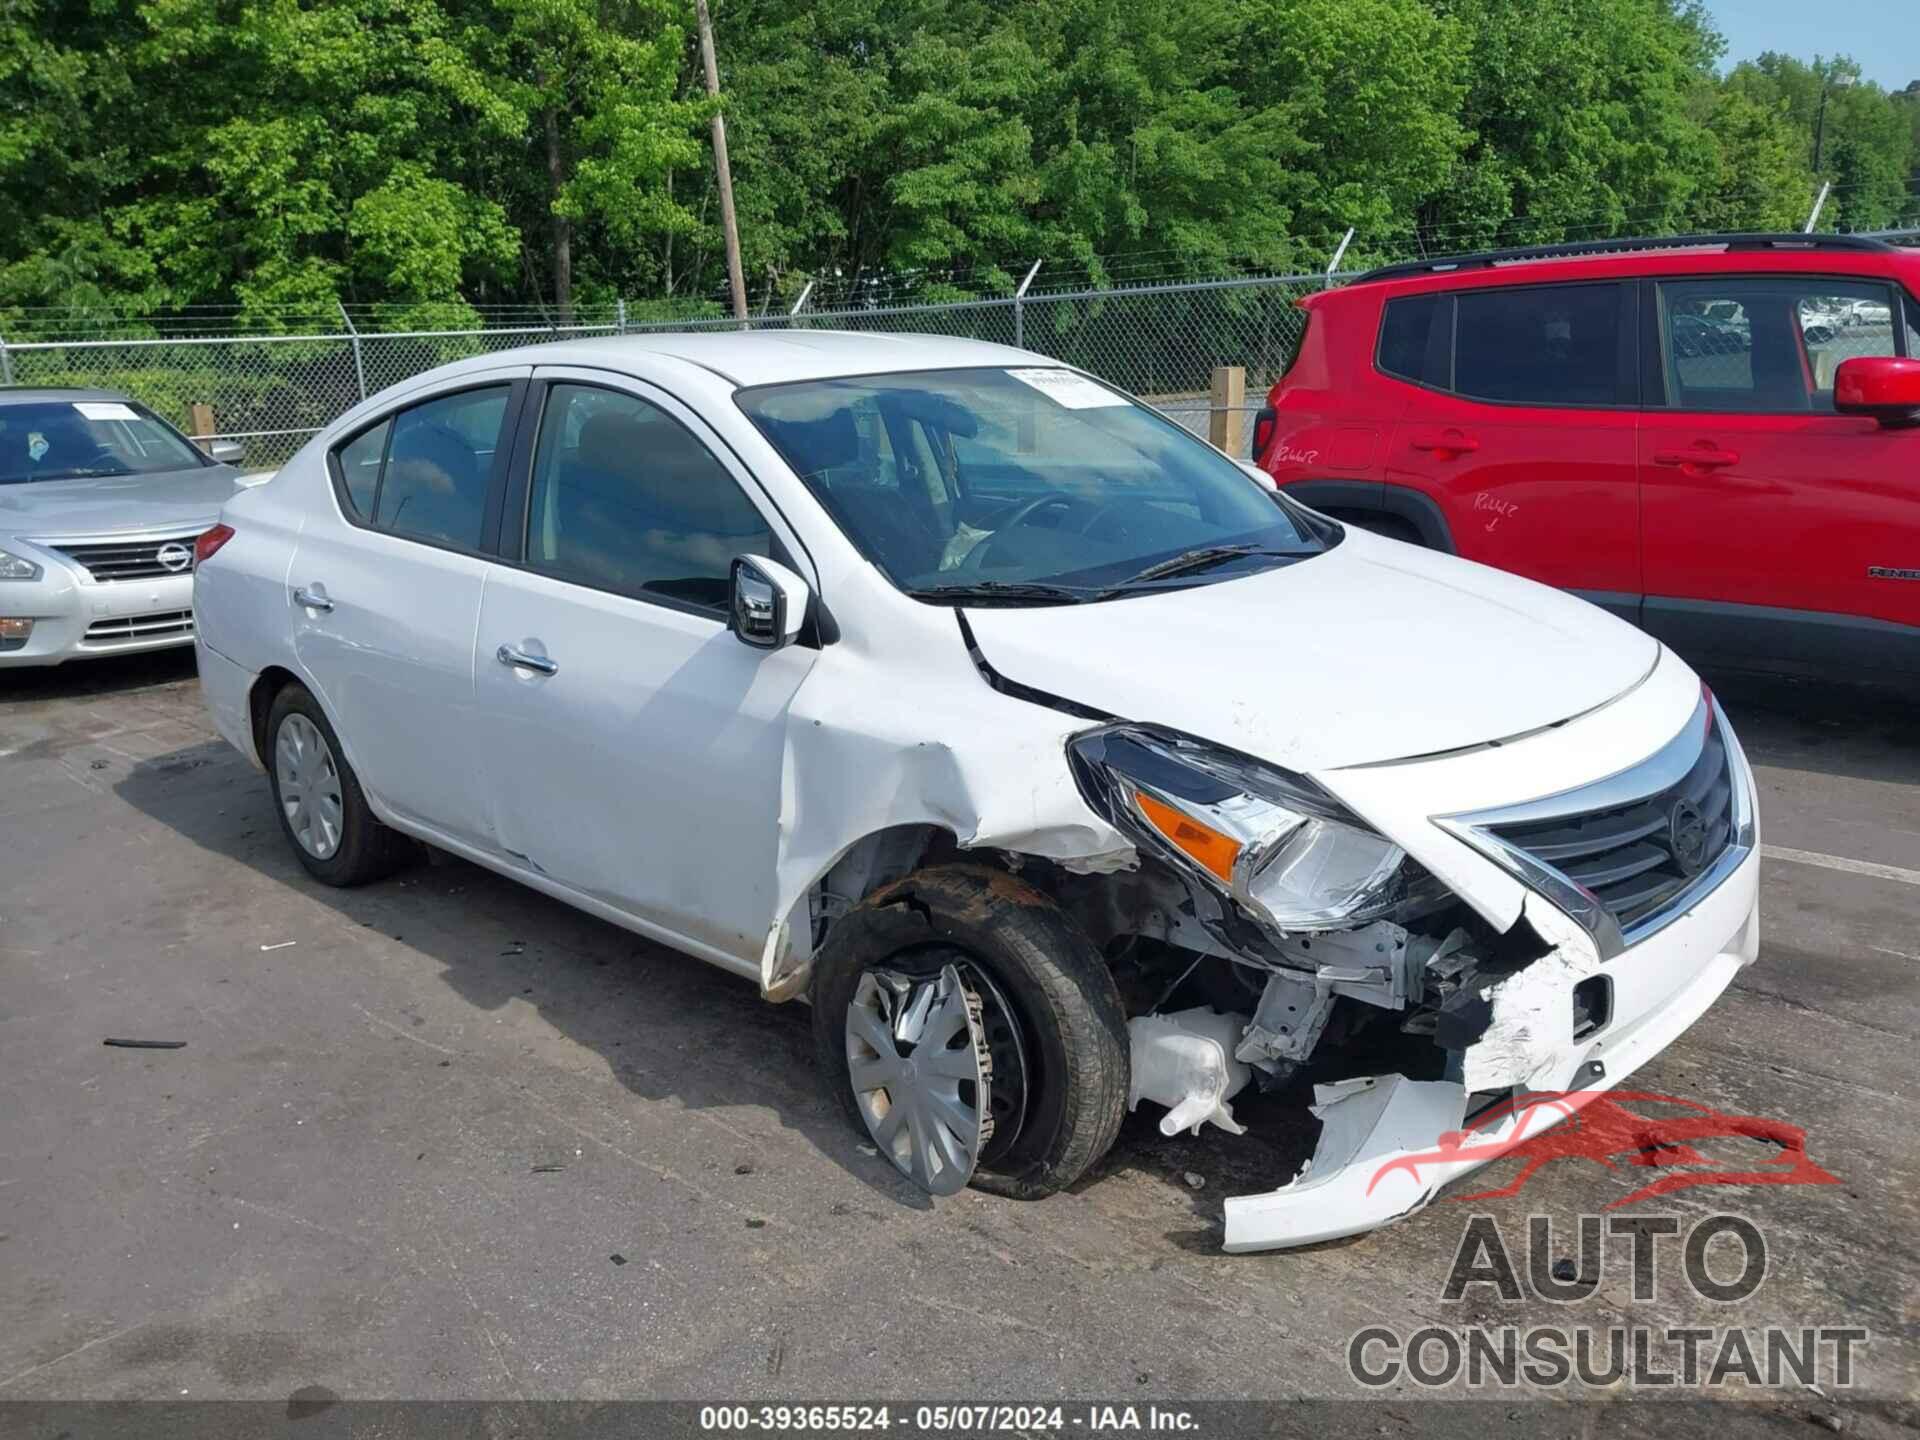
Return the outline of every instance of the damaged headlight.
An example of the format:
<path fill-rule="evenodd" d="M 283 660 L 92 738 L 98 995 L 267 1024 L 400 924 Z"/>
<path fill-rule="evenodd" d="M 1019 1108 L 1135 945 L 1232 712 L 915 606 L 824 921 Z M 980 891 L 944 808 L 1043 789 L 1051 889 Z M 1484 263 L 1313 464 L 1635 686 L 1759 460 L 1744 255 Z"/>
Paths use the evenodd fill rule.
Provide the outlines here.
<path fill-rule="evenodd" d="M 1367 923 L 1436 888 L 1426 872 L 1312 781 L 1185 737 L 1139 727 L 1121 726 L 1086 733 L 1069 742 L 1069 759 L 1082 792 L 1092 806 L 1125 834 L 1221 887 L 1259 922 L 1279 932 L 1326 931 Z"/>

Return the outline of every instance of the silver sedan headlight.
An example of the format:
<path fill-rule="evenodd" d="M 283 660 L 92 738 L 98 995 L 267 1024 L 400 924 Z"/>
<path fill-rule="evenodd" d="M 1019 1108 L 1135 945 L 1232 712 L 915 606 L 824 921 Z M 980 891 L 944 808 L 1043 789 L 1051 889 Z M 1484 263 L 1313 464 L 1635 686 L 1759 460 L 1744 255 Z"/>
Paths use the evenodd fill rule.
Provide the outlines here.
<path fill-rule="evenodd" d="M 4 549 L 0 549 L 0 581 L 12 580 L 27 581 L 40 579 L 43 570 L 38 564 Z"/>
<path fill-rule="evenodd" d="M 1437 884 L 1399 846 L 1377 833 L 1311 780 L 1172 732 L 1123 725 L 1081 734 L 1069 742 L 1069 760 L 1083 794 L 1094 808 L 1130 838 L 1225 891 L 1258 922 L 1278 933 L 1343 930 L 1382 917 L 1409 902 L 1438 893 Z"/>

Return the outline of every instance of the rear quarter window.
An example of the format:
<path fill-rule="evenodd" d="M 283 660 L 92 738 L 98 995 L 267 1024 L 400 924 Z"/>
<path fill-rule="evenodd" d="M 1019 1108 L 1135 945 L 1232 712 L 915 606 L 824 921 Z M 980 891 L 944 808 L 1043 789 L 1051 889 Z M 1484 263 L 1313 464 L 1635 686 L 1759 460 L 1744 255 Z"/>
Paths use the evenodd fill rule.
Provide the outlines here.
<path fill-rule="evenodd" d="M 1417 383 L 1446 388 L 1451 377 L 1446 373 L 1450 344 L 1445 330 L 1450 324 L 1450 296 L 1435 293 L 1402 297 L 1387 302 L 1382 319 L 1377 365 L 1381 372 Z"/>

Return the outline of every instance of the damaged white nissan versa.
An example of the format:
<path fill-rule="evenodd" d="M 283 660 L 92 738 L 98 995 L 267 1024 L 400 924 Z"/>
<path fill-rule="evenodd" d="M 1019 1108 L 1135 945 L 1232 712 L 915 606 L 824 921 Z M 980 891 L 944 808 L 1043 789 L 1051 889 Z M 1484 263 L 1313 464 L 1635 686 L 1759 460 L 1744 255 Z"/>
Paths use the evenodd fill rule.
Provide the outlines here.
<path fill-rule="evenodd" d="M 1756 955 L 1758 842 L 1752 776 L 1723 714 L 1689 668 L 1641 632 L 1576 599 L 1506 574 L 1339 526 L 1275 493 L 1180 427 L 1091 377 L 1023 351 L 963 340 L 801 332 L 581 340 L 460 362 L 372 397 L 308 445 L 266 486 L 235 496 L 198 546 L 199 673 L 220 732 L 265 767 L 285 830 L 307 870 L 333 885 L 379 877 L 421 839 L 756 981 L 770 1001 L 809 997 L 822 1074 L 887 1159 L 926 1189 L 1040 1197 L 1071 1183 L 1105 1152 L 1131 1104 L 1165 1106 L 1165 1133 L 1212 1124 L 1236 1134 L 1235 1093 L 1317 1083 L 1318 1150 L 1290 1185 L 1225 1202 L 1228 1250 L 1297 1245 L 1362 1231 L 1415 1209 L 1471 1164 L 1402 1166 L 1516 1091 L 1605 1090 L 1673 1041 Z"/>

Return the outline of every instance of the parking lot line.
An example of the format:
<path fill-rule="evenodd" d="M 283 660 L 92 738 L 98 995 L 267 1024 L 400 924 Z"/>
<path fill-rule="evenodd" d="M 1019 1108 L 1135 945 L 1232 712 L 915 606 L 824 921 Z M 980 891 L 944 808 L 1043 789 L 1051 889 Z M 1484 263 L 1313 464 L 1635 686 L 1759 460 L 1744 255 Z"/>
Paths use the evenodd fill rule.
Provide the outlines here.
<path fill-rule="evenodd" d="M 1899 867 L 1770 845 L 1762 845 L 1763 858 L 1813 866 L 1891 880 L 1911 885 L 1920 885 L 1920 871 Z"/>

